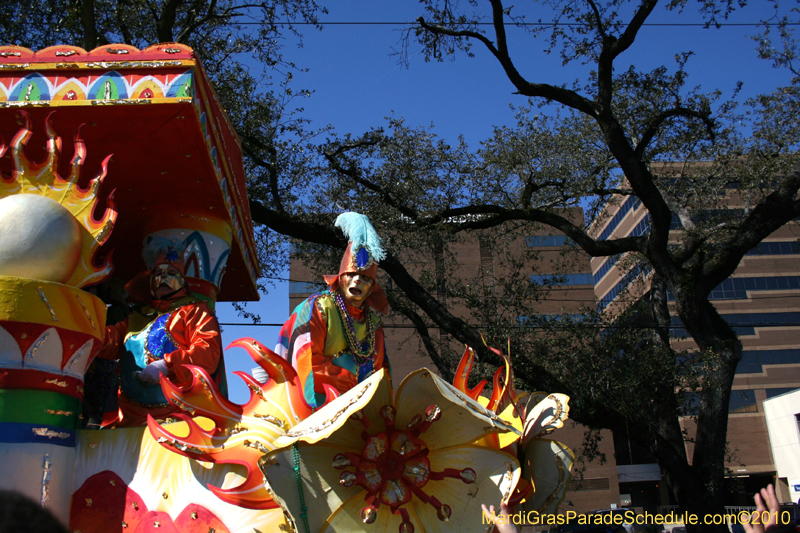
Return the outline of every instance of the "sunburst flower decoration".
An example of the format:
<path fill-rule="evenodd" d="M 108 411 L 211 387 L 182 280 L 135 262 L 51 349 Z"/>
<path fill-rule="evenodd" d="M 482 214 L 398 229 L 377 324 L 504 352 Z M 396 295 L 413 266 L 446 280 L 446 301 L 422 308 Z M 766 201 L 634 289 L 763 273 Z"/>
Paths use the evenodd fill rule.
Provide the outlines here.
<path fill-rule="evenodd" d="M 358 531 L 413 533 L 427 531 L 474 531 L 482 525 L 480 502 L 508 501 L 519 479 L 520 467 L 516 457 L 503 451 L 475 444 L 487 435 L 517 431 L 511 426 L 425 368 L 406 376 L 393 396 L 385 370 L 381 370 L 331 402 L 275 441 L 279 449 L 267 455 L 265 474 L 270 488 L 296 530 L 304 533 Z"/>
<path fill-rule="evenodd" d="M 148 417 L 148 426 L 153 437 L 162 445 L 181 455 L 206 462 L 237 464 L 244 466 L 247 472 L 246 480 L 239 486 L 227 489 L 208 487 L 223 501 L 251 509 L 272 509 L 278 507 L 265 485 L 262 470 L 265 466 L 264 455 L 276 449 L 275 440 L 311 414 L 314 410 L 305 402 L 301 385 L 295 369 L 284 359 L 252 338 L 240 338 L 227 347 L 242 347 L 268 375 L 268 381 L 263 384 L 244 372 L 235 372 L 250 388 L 250 399 L 243 405 L 232 403 L 222 396 L 207 373 L 199 367 L 190 367 L 194 377 L 190 388 L 182 389 L 162 378 L 161 385 L 167 399 L 186 413 L 173 415 L 189 424 L 189 433 L 185 436 L 175 436 L 152 418 Z M 194 417 L 210 419 L 214 426 L 205 430 Z M 327 400 L 335 398 L 334 389 L 329 389 Z"/>
<path fill-rule="evenodd" d="M 13 275 L 24 276 L 26 264 L 40 268 L 41 263 L 52 262 L 50 271 L 55 273 L 50 280 L 79 288 L 99 282 L 112 272 L 111 254 L 100 264 L 94 264 L 95 253 L 106 241 L 110 235 L 117 217 L 112 191 L 106 199 L 107 208 L 100 218 L 95 218 L 94 213 L 100 187 L 106 175 L 110 155 L 103 160 L 100 173 L 90 181 L 86 189 L 78 185 L 86 155 L 86 147 L 79 127 L 74 136 L 74 154 L 70 166 L 70 174 L 65 178 L 59 175 L 58 165 L 62 150 L 62 141 L 53 128 L 53 113 L 49 114 L 45 122 L 48 140 L 46 146 L 47 156 L 43 162 L 33 162 L 26 156 L 25 149 L 33 134 L 30 115 L 24 111 L 19 111 L 20 129 L 8 145 L 0 136 L 0 158 L 9 151 L 12 161 L 11 179 L 0 179 L 0 200 L 4 200 L 4 207 L 0 212 L 10 218 L 16 213 L 28 213 L 29 218 L 43 212 L 58 219 L 62 223 L 59 229 L 68 238 L 63 238 L 58 234 L 60 242 L 54 244 L 60 253 L 49 253 L 37 242 L 37 250 L 26 250 L 12 260 L 8 256 L 12 253 L 6 250 L 5 267 L 11 269 Z M 22 247 L 13 242 L 13 235 L 3 234 L 0 244 L 19 251 Z M 25 257 L 38 252 L 42 257 Z M 15 267 L 23 270 L 21 274 L 14 271 Z M 26 224 L 16 219 L 13 224 Z"/>
<path fill-rule="evenodd" d="M 314 412 L 306 405 L 296 371 L 284 360 L 253 339 L 240 339 L 231 345 L 244 348 L 268 374 L 270 380 L 261 385 L 245 373 L 237 373 L 252 390 L 250 401 L 242 407 L 222 399 L 206 373 L 194 367 L 195 380 L 187 391 L 161 380 L 167 398 L 188 413 L 178 416 L 190 426 L 187 437 L 174 436 L 152 419 L 148 423 L 152 435 L 164 446 L 180 454 L 204 461 L 241 464 L 247 468 L 247 479 L 241 486 L 226 490 L 210 487 L 224 501 L 260 510 L 281 507 L 293 529 L 304 532 L 373 531 L 419 532 L 424 531 L 471 531 L 481 527 L 480 503 L 504 501 L 542 512 L 551 512 L 565 496 L 573 455 L 565 445 L 542 438 L 563 424 L 569 414 L 566 395 L 516 392 L 509 358 L 497 351 L 506 363 L 495 375 L 491 396 L 480 396 L 486 382 L 470 390 L 466 384 L 475 359 L 471 348 L 465 351 L 453 386 L 424 368 L 408 375 L 394 394 L 383 369 L 335 399 L 331 391 L 323 408 Z M 212 420 L 213 426 L 198 424 L 200 417 Z"/>

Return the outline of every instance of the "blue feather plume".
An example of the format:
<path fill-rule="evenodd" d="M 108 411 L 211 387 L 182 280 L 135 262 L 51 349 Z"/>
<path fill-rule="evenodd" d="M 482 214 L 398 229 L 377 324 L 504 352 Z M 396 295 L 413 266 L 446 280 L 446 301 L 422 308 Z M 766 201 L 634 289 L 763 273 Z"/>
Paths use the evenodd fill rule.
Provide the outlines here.
<path fill-rule="evenodd" d="M 341 228 L 346 238 L 352 243 L 351 250 L 354 253 L 362 246 L 367 248 L 375 261 L 379 262 L 385 258 L 385 252 L 383 248 L 381 240 L 374 228 L 371 224 L 367 216 L 354 212 L 347 212 L 338 216 L 335 222 L 335 226 Z"/>

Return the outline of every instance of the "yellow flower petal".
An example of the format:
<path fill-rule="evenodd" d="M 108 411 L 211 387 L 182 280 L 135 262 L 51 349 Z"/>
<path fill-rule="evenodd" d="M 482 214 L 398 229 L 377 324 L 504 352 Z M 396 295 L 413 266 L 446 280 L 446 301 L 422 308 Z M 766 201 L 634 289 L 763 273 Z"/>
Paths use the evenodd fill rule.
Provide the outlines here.
<path fill-rule="evenodd" d="M 404 429 L 411 419 L 418 414 L 424 416 L 427 408 L 432 405 L 438 405 L 442 411 L 441 418 L 430 426 L 420 437 L 431 450 L 471 443 L 491 433 L 517 432 L 514 428 L 499 417 L 446 382 L 426 369 L 421 369 L 409 375 L 399 387 L 396 394 L 395 405 L 397 409 L 397 429 Z"/>
<path fill-rule="evenodd" d="M 346 501 L 358 493 L 363 497 L 366 492 L 358 485 L 345 487 L 338 482 L 343 471 L 355 472 L 355 468 L 349 467 L 340 470 L 333 468 L 332 461 L 334 456 L 346 450 L 338 446 L 330 446 L 325 442 L 312 444 L 301 443 L 297 444 L 300 458 L 300 473 L 303 486 L 303 494 L 310 531 L 319 531 L 329 516 Z M 291 517 L 300 531 L 304 530 L 300 497 L 294 467 L 293 447 L 268 454 L 263 462 L 267 464 L 274 463 L 264 469 L 266 480 L 275 500 Z"/>
<path fill-rule="evenodd" d="M 530 440 L 542 435 L 546 432 L 563 427 L 564 421 L 568 418 L 569 408 L 569 397 L 563 394 L 557 393 L 552 393 L 543 398 L 539 395 L 531 395 L 531 399 L 527 405 L 526 410 L 526 417 L 523 434 L 523 438 L 521 443 L 524 448 Z"/>
<path fill-rule="evenodd" d="M 349 427 L 337 434 L 329 443 L 342 445 L 343 447 L 360 449 L 363 445 L 363 441 L 360 436 L 363 427 L 358 421 L 352 420 L 351 416 L 366 406 L 377 393 L 382 402 L 389 394 L 388 385 L 385 381 L 385 370 L 381 369 L 371 376 L 298 424 L 275 440 L 275 445 L 280 448 L 289 446 L 297 441 L 312 443 L 328 438 L 335 432 L 346 425 L 359 428 L 357 432 Z"/>
<path fill-rule="evenodd" d="M 466 484 L 460 479 L 450 478 L 429 481 L 422 490 L 429 495 L 435 497 L 443 504 L 450 505 L 451 515 L 449 522 L 440 521 L 437 515 L 437 510 L 431 505 L 414 498 L 411 503 L 420 519 L 426 526 L 425 532 L 440 533 L 451 533 L 455 531 L 483 531 L 487 528 L 482 520 L 481 503 L 491 504 L 496 506 L 511 495 L 519 479 L 520 473 L 519 464 L 514 456 L 503 452 L 471 445 L 467 445 L 431 452 L 429 456 L 432 471 L 441 471 L 447 468 L 463 469 L 470 468 L 476 472 L 476 483 Z"/>
<path fill-rule="evenodd" d="M 489 447 L 497 449 L 505 448 L 520 439 L 520 435 L 523 429 L 523 420 L 517 415 L 517 411 L 523 408 L 518 402 L 516 409 L 514 405 L 508 405 L 504 411 L 499 415 L 501 419 L 516 429 L 520 433 L 508 432 L 500 433 L 487 436 L 475 443 L 480 446 Z"/>
<path fill-rule="evenodd" d="M 569 474 L 574 462 L 574 454 L 565 444 L 556 441 L 545 439 L 536 439 L 530 441 L 524 450 L 524 458 L 522 468 L 522 476 L 527 479 L 535 481 L 535 493 L 522 505 L 525 511 L 536 511 L 542 514 L 555 512 L 559 504 L 564 500 L 569 484 L 570 476 Z"/>
<path fill-rule="evenodd" d="M 368 525 L 363 523 L 361 519 L 361 510 L 368 505 L 364 500 L 364 494 L 357 494 L 349 500 L 331 516 L 320 531 L 324 533 L 335 533 L 365 531 L 394 533 L 398 532 L 403 519 L 399 513 L 393 514 L 388 506 L 382 505 L 378 508 L 376 521 Z M 405 506 L 409 513 L 409 520 L 414 527 L 415 533 L 423 533 L 429 530 L 423 526 L 410 505 Z M 312 527 L 311 531 L 315 531 Z"/>

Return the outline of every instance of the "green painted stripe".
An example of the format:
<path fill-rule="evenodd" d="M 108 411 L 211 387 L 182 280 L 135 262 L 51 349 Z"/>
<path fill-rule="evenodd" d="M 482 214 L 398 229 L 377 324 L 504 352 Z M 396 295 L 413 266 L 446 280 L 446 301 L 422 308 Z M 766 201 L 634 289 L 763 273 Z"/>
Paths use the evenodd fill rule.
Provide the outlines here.
<path fill-rule="evenodd" d="M 39 424 L 74 430 L 76 427 L 81 408 L 81 403 L 77 398 L 56 392 L 50 391 L 15 389 L 0 389 L 0 422 Z"/>

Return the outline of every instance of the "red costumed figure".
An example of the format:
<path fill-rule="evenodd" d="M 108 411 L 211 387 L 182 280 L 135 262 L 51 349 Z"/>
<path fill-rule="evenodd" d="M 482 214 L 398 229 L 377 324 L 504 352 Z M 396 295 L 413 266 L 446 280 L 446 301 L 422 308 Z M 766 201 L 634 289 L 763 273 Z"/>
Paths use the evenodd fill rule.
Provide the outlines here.
<path fill-rule="evenodd" d="M 183 386 L 191 383 L 192 375 L 185 365 L 193 365 L 205 369 L 219 386 L 224 379 L 221 339 L 217 320 L 208 304 L 187 292 L 184 276 L 183 247 L 171 239 L 156 236 L 146 246 L 142 255 L 149 271 L 140 274 L 126 286 L 132 299 L 141 301 L 142 305 L 125 320 L 107 328 L 105 346 L 98 356 L 108 359 L 120 359 L 118 409 L 106 412 L 102 426 L 126 427 L 144 425 L 148 414 L 161 420 L 180 409 L 166 400 L 160 385 L 160 376 L 164 375 L 176 385 Z"/>
<path fill-rule="evenodd" d="M 293 364 L 304 387 L 305 400 L 314 408 L 321 407 L 325 400 L 325 385 L 329 386 L 342 394 L 377 370 L 390 367 L 385 351 L 383 330 L 380 319 L 372 310 L 387 314 L 388 304 L 384 291 L 377 283 L 377 262 L 385 256 L 380 239 L 366 216 L 356 213 L 344 213 L 338 217 L 335 224 L 342 229 L 349 243 L 341 262 L 338 274 L 324 277 L 328 287 L 326 291 L 312 295 L 297 307 L 282 328 L 275 351 Z"/>

